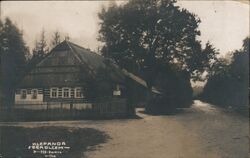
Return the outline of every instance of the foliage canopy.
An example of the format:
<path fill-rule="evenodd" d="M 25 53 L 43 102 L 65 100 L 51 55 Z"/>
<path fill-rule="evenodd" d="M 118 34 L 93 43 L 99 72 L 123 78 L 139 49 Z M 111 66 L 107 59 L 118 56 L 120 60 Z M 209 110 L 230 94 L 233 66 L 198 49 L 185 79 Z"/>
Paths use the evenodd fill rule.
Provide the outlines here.
<path fill-rule="evenodd" d="M 249 74 L 249 45 L 250 37 L 246 37 L 243 42 L 242 49 L 234 51 L 232 58 L 232 62 L 228 64 L 225 60 L 217 63 L 215 67 L 213 67 L 213 72 L 210 76 L 206 85 L 205 85 L 202 97 L 204 100 L 223 106 L 233 106 L 237 107 L 246 106 L 248 103 L 248 96 Z"/>
<path fill-rule="evenodd" d="M 25 71 L 25 68 L 28 57 L 30 56 L 28 48 L 23 40 L 22 31 L 18 29 L 16 25 L 8 18 L 6 18 L 5 21 L 0 21 L 0 41 L 1 63 L 0 62 L 1 69 L 1 89 L 2 95 L 5 95 L 5 101 L 7 101 L 3 104 L 9 104 L 12 100 L 13 102 L 13 91 L 16 84 L 19 79 L 21 78 Z"/>
<path fill-rule="evenodd" d="M 200 34 L 198 27 L 201 21 L 196 15 L 183 8 L 177 7 L 174 0 L 130 0 L 124 5 L 119 6 L 115 5 L 111 5 L 108 9 L 103 8 L 99 15 L 101 27 L 99 31 L 100 35 L 98 39 L 104 43 L 102 50 L 103 55 L 113 59 L 123 68 L 135 73 L 144 74 L 149 87 L 155 80 L 153 76 L 157 76 L 157 68 L 169 65 L 178 69 L 187 71 L 194 80 L 198 80 L 203 72 L 208 69 L 216 57 L 217 52 L 209 42 L 206 45 L 205 49 L 202 49 L 201 42 L 197 38 Z"/>

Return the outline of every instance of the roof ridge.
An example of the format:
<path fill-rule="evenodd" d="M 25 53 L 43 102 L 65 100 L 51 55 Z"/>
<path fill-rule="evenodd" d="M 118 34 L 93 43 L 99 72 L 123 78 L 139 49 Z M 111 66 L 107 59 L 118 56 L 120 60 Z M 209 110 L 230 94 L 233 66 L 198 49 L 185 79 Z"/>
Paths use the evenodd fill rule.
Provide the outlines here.
<path fill-rule="evenodd" d="M 75 51 L 71 46 L 67 40 L 65 40 L 66 43 L 73 53 L 75 57 L 79 60 L 80 63 L 82 63 L 82 59 L 79 57 Z"/>
<path fill-rule="evenodd" d="M 88 49 L 79 45 L 76 44 L 69 41 L 67 41 L 71 44 L 73 44 L 73 45 L 85 50 L 89 52 L 87 53 L 92 53 L 100 56 L 100 55 L 93 51 L 90 50 L 92 49 Z"/>
<path fill-rule="evenodd" d="M 74 50 L 74 48 L 72 48 L 71 44 L 75 45 L 73 43 L 66 40 L 65 40 L 67 44 L 72 51 L 74 55 L 75 57 L 76 55 L 76 57 L 80 62 L 81 63 L 85 65 L 87 65 L 85 66 L 89 68 L 88 69 L 92 72 L 90 73 L 95 74 L 92 67 L 84 60 L 86 59 L 84 59 L 79 55 L 77 51 Z"/>

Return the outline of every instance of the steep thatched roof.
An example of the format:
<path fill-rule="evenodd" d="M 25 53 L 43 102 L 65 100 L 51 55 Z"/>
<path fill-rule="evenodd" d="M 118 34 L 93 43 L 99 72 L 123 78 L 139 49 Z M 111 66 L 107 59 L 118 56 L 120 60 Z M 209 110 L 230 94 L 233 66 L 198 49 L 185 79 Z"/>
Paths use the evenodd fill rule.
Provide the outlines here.
<path fill-rule="evenodd" d="M 66 40 L 65 40 L 54 48 L 46 55 L 44 59 L 37 64 L 19 83 L 18 87 L 30 87 L 28 88 L 37 87 L 41 87 L 64 86 L 70 86 L 83 85 L 85 81 L 90 78 L 100 80 L 104 79 L 112 82 L 119 83 L 124 83 L 126 76 L 139 84 L 147 89 L 147 85 L 145 81 L 139 77 L 125 70 L 121 70 L 112 60 L 104 58 L 100 55 Z M 152 92 L 157 93 L 161 93 L 153 86 Z"/>
<path fill-rule="evenodd" d="M 62 86 L 81 85 L 84 81 L 91 76 L 93 79 L 96 78 L 104 77 L 114 82 L 122 83 L 124 82 L 125 76 L 121 70 L 113 63 L 107 59 L 89 50 L 79 46 L 71 42 L 65 40 L 54 48 L 51 52 L 47 54 L 45 58 L 34 67 L 23 79 L 20 83 L 18 87 L 39 87 Z M 101 73 L 106 75 L 104 76 L 100 76 Z"/>

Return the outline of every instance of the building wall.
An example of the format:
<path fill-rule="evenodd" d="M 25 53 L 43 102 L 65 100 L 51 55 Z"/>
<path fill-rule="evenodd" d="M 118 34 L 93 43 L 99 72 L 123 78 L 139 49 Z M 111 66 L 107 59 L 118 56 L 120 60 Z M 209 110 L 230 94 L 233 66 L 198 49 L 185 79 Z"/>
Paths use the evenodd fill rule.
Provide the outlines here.
<path fill-rule="evenodd" d="M 85 116 L 86 115 L 93 117 L 108 117 L 123 116 L 127 116 L 128 112 L 128 108 L 126 99 L 121 96 L 121 92 L 119 88 L 116 87 L 115 92 L 119 90 L 119 93 L 113 93 L 114 97 L 102 98 L 98 99 L 92 102 L 86 99 L 84 95 L 80 98 L 75 98 L 76 94 L 75 87 L 67 87 L 67 88 L 71 88 L 69 94 L 69 98 L 63 98 L 63 93 L 62 88 L 66 88 L 65 87 L 52 87 L 56 89 L 58 93 L 57 98 L 52 98 L 52 90 L 50 93 L 50 88 L 37 88 L 17 89 L 15 96 L 15 105 L 13 106 L 13 110 L 18 110 L 18 111 L 22 110 L 47 112 L 49 113 L 53 111 L 58 111 L 62 113 L 67 112 L 74 117 L 80 115 L 81 112 L 86 112 Z M 39 90 L 38 91 L 37 98 L 35 99 L 32 98 L 32 94 L 30 91 L 35 89 Z M 22 98 L 22 94 L 25 90 L 27 91 L 26 98 L 24 99 Z M 50 116 L 51 118 L 54 116 Z"/>
<path fill-rule="evenodd" d="M 15 104 L 19 105 L 22 104 L 36 104 L 59 103 L 85 103 L 89 101 L 84 97 L 78 98 L 75 97 L 75 88 L 80 88 L 78 87 L 68 87 L 66 88 L 70 88 L 69 96 L 71 97 L 67 98 L 63 98 L 62 93 L 63 93 L 62 88 L 64 87 L 56 87 L 54 88 L 58 88 L 58 97 L 54 98 L 52 98 L 50 92 L 50 88 L 29 88 L 17 89 L 15 95 Z M 35 99 L 32 98 L 32 95 L 30 91 L 32 90 L 34 89 L 38 90 L 37 98 Z M 25 90 L 27 91 L 26 98 L 22 98 L 21 90 Z M 27 92 L 29 91 L 30 93 Z"/>
<path fill-rule="evenodd" d="M 37 94 L 37 98 L 35 99 L 32 98 L 32 94 L 27 94 L 25 99 L 23 99 L 21 98 L 21 94 L 15 94 L 15 104 L 43 104 L 43 94 Z"/>
<path fill-rule="evenodd" d="M 66 88 L 66 87 L 59 87 L 55 87 L 58 88 L 58 97 L 56 98 L 51 98 L 50 93 L 50 88 L 44 88 L 44 101 L 47 102 L 56 102 L 71 103 L 77 103 L 88 102 L 88 100 L 87 99 L 83 97 L 84 98 L 75 98 L 75 88 L 77 87 L 67 87 L 68 88 L 70 88 L 70 97 L 68 98 L 64 98 L 62 97 L 63 93 L 62 88 Z"/>

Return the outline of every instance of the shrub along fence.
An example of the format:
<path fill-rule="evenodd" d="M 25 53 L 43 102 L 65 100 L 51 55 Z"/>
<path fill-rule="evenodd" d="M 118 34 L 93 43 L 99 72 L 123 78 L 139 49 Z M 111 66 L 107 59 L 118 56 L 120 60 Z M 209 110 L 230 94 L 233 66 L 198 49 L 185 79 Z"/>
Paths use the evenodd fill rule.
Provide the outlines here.
<path fill-rule="evenodd" d="M 28 121 L 51 120 L 61 120 L 84 119 L 105 119 L 120 118 L 124 118 L 128 116 L 127 104 L 127 100 L 123 98 L 114 98 L 107 100 L 99 100 L 92 103 L 61 103 L 57 102 L 49 103 L 45 103 L 37 105 L 15 105 L 10 108 L 2 107 L 0 109 L 0 121 Z"/>

